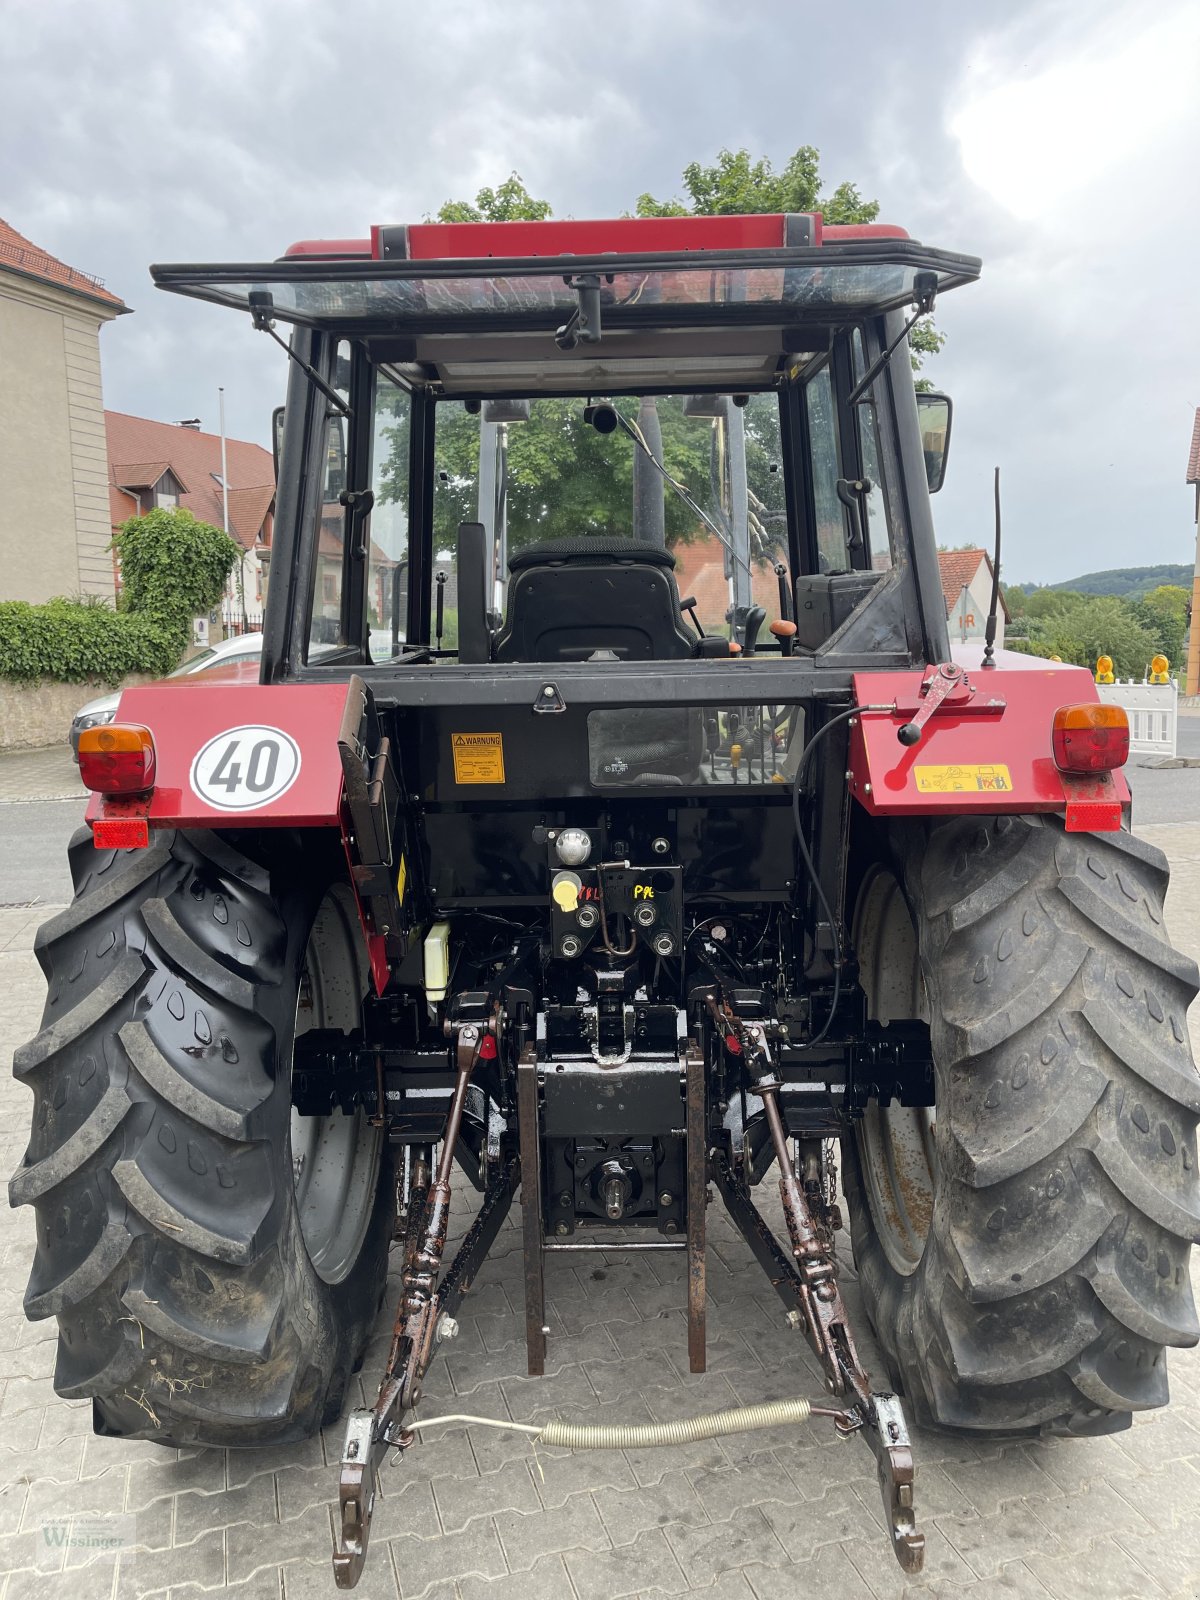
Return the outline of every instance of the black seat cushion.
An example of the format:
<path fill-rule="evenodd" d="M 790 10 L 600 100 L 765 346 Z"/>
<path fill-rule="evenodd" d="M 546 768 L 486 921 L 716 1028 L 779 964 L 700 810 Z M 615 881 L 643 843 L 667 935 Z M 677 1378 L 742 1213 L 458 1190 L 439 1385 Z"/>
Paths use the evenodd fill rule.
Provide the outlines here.
<path fill-rule="evenodd" d="M 510 561 L 506 622 L 494 642 L 493 659 L 500 661 L 583 661 L 602 650 L 621 660 L 678 659 L 692 655 L 694 640 L 682 625 L 672 554 L 658 547 L 624 539 L 579 538 L 531 547 L 516 553 Z"/>
<path fill-rule="evenodd" d="M 674 555 L 663 548 L 629 539 L 592 537 L 578 537 L 533 545 L 514 553 L 507 562 L 510 574 L 540 565 L 601 563 L 606 565 L 617 561 L 674 569 L 676 564 Z"/>

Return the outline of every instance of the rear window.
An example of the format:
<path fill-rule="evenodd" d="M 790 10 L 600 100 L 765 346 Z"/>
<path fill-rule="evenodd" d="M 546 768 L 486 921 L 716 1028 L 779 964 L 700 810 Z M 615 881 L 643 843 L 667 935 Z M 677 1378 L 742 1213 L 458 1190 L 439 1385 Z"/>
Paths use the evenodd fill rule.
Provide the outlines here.
<path fill-rule="evenodd" d="M 578 396 L 474 404 L 448 400 L 438 405 L 435 440 L 433 612 L 436 616 L 437 572 L 443 572 L 443 647 L 453 649 L 457 640 L 456 540 L 459 522 L 480 520 L 492 535 L 492 607 L 498 615 L 504 611 L 509 559 L 526 548 L 585 538 L 642 540 L 665 546 L 672 555 L 681 599 L 694 601 L 694 617 L 706 633 L 729 634 L 734 609 L 759 604 L 772 616 L 778 608 L 777 562 L 786 562 L 788 541 L 777 394 L 771 392 L 734 399 L 728 395 L 613 396 L 601 401 Z"/>

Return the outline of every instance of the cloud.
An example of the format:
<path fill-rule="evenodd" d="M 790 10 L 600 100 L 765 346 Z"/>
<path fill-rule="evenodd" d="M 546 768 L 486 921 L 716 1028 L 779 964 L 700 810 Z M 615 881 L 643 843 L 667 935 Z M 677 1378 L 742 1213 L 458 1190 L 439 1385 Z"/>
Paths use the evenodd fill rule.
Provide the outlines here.
<path fill-rule="evenodd" d="M 948 544 L 988 536 L 991 464 L 1004 463 L 1010 575 L 1062 579 L 1087 567 L 1189 557 L 1191 528 L 1183 468 L 1200 381 L 1194 262 L 1200 258 L 1200 217 L 1191 201 L 1200 118 L 1195 9 L 1172 3 L 1140 9 L 1122 0 L 1014 0 L 1004 6 L 934 7 L 928 28 L 901 30 L 888 0 L 835 8 L 778 0 L 731 8 L 724 0 L 615 0 L 592 13 L 523 0 L 492 6 L 473 0 L 342 0 L 334 7 L 289 0 L 210 0 L 200 9 L 132 0 L 7 6 L 0 104 L 0 210 L 15 227 L 75 266 L 98 273 L 136 310 L 102 332 L 106 403 L 151 417 L 215 419 L 217 385 L 225 384 L 230 431 L 263 442 L 286 379 L 280 354 L 239 316 L 152 290 L 149 261 L 271 259 L 295 238 L 363 236 L 372 223 L 414 220 L 515 170 L 561 214 L 604 216 L 630 209 L 638 193 L 677 194 L 684 165 L 742 144 L 781 163 L 802 142 L 819 146 L 828 187 L 848 178 L 921 239 L 985 256 L 983 282 L 946 298 L 937 315 L 951 340 L 933 372 L 956 399 L 955 444 L 946 488 L 935 503 L 939 536 Z"/>
<path fill-rule="evenodd" d="M 1101 25 L 1091 39 L 1074 29 L 1047 53 L 1047 63 L 1032 74 L 1013 76 L 1014 65 L 1001 44 L 983 70 L 989 86 L 975 84 L 949 124 L 960 145 L 966 175 L 1020 219 L 1059 218 L 1065 211 L 1091 210 L 1142 182 L 1146 157 L 1174 144 L 1195 103 L 1195 69 L 1200 53 L 1200 14 L 1190 5 L 1160 13 L 1149 25 L 1134 22 L 1139 13 L 1126 12 Z"/>

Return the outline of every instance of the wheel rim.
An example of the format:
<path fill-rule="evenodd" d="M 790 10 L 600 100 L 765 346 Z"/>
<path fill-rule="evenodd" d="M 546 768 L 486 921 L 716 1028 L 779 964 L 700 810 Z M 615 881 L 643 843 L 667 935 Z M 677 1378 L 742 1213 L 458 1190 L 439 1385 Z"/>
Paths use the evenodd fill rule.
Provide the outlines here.
<path fill-rule="evenodd" d="M 869 1104 L 856 1130 L 863 1179 L 877 1236 L 892 1267 L 904 1277 L 915 1271 L 922 1257 L 931 1225 L 938 1174 L 935 1108 Z M 892 872 L 877 868 L 863 884 L 855 919 L 855 942 L 869 1018 L 885 1024 L 895 1020 L 928 1019 L 928 1007 L 919 962 L 916 933 L 900 885 Z"/>
<path fill-rule="evenodd" d="M 290 1146 L 297 1210 L 304 1244 L 315 1271 L 324 1282 L 335 1285 L 349 1274 L 359 1255 L 373 1209 L 383 1147 L 383 1129 L 372 1124 L 361 1107 L 349 1115 L 338 1109 L 326 1115 L 302 1116 L 292 1107 L 290 1129 Z M 325 898 L 316 916 L 305 957 L 296 1014 L 296 1037 L 315 1027 L 349 1031 L 359 1026 L 365 974 L 359 957 L 354 914 L 346 893 L 335 889 Z"/>

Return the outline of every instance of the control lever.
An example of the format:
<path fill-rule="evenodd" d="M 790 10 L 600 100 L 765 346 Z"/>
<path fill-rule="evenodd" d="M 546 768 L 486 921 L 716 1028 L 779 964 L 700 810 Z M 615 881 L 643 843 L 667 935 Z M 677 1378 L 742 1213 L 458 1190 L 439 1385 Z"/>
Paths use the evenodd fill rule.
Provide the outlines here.
<path fill-rule="evenodd" d="M 753 656 L 756 649 L 758 634 L 766 617 L 766 610 L 761 606 L 754 606 L 746 611 L 744 625 L 744 636 L 743 653 L 748 657 Z"/>
<path fill-rule="evenodd" d="M 794 619 L 789 575 L 787 567 L 781 561 L 773 567 L 777 580 L 779 604 L 779 618 L 771 623 L 769 630 L 779 641 L 782 655 L 788 658 L 792 655 L 797 628 Z"/>
<path fill-rule="evenodd" d="M 789 620 L 779 619 L 771 622 L 769 630 L 780 642 L 781 652 L 784 657 L 789 657 L 793 654 L 794 641 L 797 630 L 796 624 Z"/>
<path fill-rule="evenodd" d="M 774 571 L 777 579 L 779 600 L 779 615 L 781 621 L 794 621 L 790 588 L 790 581 L 787 567 L 781 562 L 775 564 Z"/>
<path fill-rule="evenodd" d="M 698 638 L 702 639 L 706 637 L 705 633 L 696 614 L 697 600 L 696 596 L 690 596 L 680 601 L 680 611 L 687 614 L 697 634 Z"/>
<path fill-rule="evenodd" d="M 920 741 L 925 725 L 943 703 L 950 698 L 968 698 L 974 693 L 961 666 L 952 661 L 938 665 L 935 672 L 922 686 L 925 699 L 912 719 L 898 728 L 896 737 L 904 746 L 914 746 Z"/>

